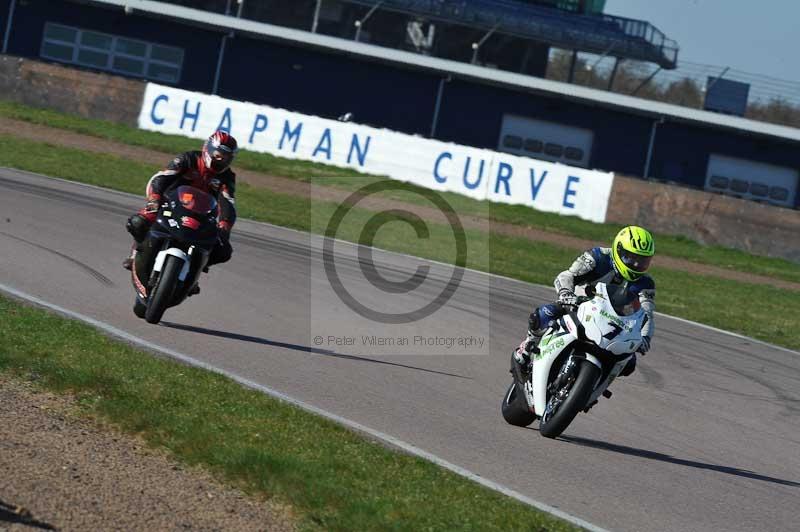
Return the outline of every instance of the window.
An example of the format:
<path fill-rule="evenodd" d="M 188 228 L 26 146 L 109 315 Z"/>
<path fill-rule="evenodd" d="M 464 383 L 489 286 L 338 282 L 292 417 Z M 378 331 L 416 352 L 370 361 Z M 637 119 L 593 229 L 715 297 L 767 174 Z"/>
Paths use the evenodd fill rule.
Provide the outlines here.
<path fill-rule="evenodd" d="M 553 157 L 561 157 L 563 153 L 563 146 L 559 144 L 547 142 L 544 148 L 544 153 Z"/>
<path fill-rule="evenodd" d="M 524 150 L 532 153 L 538 153 L 542 152 L 543 148 L 543 142 L 539 140 L 533 139 L 525 139 Z"/>
<path fill-rule="evenodd" d="M 770 198 L 776 200 L 784 202 L 788 200 L 789 196 L 789 190 L 785 188 L 781 187 L 771 187 L 770 192 Z"/>
<path fill-rule="evenodd" d="M 740 193 L 744 193 L 748 192 L 749 187 L 749 183 L 747 181 L 738 179 L 732 179 L 730 185 L 730 189 L 735 192 Z"/>
<path fill-rule="evenodd" d="M 181 49 L 99 32 L 85 30 L 51 23 L 46 23 L 40 55 L 44 58 L 66 63 L 75 64 L 116 73 L 174 83 L 179 82 L 184 53 Z"/>
<path fill-rule="evenodd" d="M 504 146 L 509 148 L 516 149 L 520 149 L 523 144 L 522 138 L 518 136 L 512 135 L 506 135 L 503 142 Z"/>
<path fill-rule="evenodd" d="M 750 194 L 757 197 L 764 197 L 768 196 L 769 192 L 769 186 L 761 183 L 750 183 Z"/>
<path fill-rule="evenodd" d="M 584 157 L 584 153 L 580 148 L 572 147 L 565 147 L 564 157 L 571 160 L 581 161 Z"/>
<path fill-rule="evenodd" d="M 724 189 L 728 188 L 730 179 L 724 176 L 712 175 L 709 181 L 709 185 L 713 188 Z"/>
<path fill-rule="evenodd" d="M 141 57 L 147 57 L 147 46 L 144 42 L 121 38 L 117 39 L 116 49 L 117 53 Z"/>

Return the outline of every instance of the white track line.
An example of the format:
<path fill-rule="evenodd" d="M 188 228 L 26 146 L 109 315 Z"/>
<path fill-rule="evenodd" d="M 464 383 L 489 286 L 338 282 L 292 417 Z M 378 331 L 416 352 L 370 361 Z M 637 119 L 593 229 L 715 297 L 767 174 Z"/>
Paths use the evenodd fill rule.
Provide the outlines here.
<path fill-rule="evenodd" d="M 401 450 L 429 461 L 477 483 L 592 532 L 607 532 L 606 530 L 555 508 L 526 496 L 512 489 L 490 480 L 402 440 L 292 397 L 274 389 L 174 350 L 153 343 L 106 323 L 49 302 L 6 285 L 0 283 L 0 290 L 14 297 L 48 309 L 64 316 L 82 321 L 99 329 L 110 335 L 153 352 L 160 353 L 189 365 L 201 368 L 224 376 L 246 387 L 256 390 L 310 412 L 387 443 Z"/>

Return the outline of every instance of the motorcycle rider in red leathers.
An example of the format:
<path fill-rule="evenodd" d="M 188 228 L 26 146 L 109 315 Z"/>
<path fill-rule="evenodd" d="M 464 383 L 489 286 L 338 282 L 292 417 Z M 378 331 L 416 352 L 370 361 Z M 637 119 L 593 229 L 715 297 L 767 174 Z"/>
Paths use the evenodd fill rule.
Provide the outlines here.
<path fill-rule="evenodd" d="M 232 248 L 229 241 L 231 230 L 236 220 L 235 199 L 235 174 L 230 170 L 230 166 L 238 150 L 237 140 L 225 131 L 220 130 L 213 133 L 204 143 L 201 151 L 188 151 L 174 158 L 165 169 L 155 174 L 150 180 L 147 187 L 147 202 L 145 206 L 129 218 L 125 227 L 135 240 L 137 271 L 150 271 L 147 267 L 149 261 L 153 259 L 151 244 L 146 237 L 155 219 L 164 194 L 170 190 L 186 184 L 207 192 L 214 196 L 218 203 L 218 241 L 210 254 L 208 266 L 229 261 L 232 254 Z M 122 262 L 125 269 L 131 269 L 133 262 L 131 257 Z M 192 295 L 199 292 L 199 287 L 194 287 Z"/>

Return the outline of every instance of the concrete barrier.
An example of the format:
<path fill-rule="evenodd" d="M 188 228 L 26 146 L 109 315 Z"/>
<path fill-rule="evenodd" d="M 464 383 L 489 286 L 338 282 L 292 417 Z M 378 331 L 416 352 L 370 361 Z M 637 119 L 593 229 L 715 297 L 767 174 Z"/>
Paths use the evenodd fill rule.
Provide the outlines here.
<path fill-rule="evenodd" d="M 705 244 L 726 246 L 758 254 L 785 258 L 800 263 L 800 211 L 777 207 L 682 187 L 616 175 L 609 200 L 606 222 L 622 225 L 636 223 L 663 233 L 682 235 Z M 117 76 L 96 73 L 9 56 L 0 56 L 0 88 L 3 98 L 38 107 L 48 108 L 89 118 L 114 121 L 136 126 L 143 99 L 146 83 Z"/>
<path fill-rule="evenodd" d="M 136 126 L 146 83 L 117 76 L 90 72 L 11 56 L 0 55 L 0 90 L 4 98 L 32 106 L 41 107 L 78 115 L 87 118 L 108 120 Z"/>
<path fill-rule="evenodd" d="M 617 175 L 612 188 L 607 214 L 607 223 L 627 224 L 636 223 L 663 233 L 683 235 L 704 244 L 726 246 L 757 254 L 784 258 L 800 263 L 800 211 L 755 202 L 698 190 Z"/>

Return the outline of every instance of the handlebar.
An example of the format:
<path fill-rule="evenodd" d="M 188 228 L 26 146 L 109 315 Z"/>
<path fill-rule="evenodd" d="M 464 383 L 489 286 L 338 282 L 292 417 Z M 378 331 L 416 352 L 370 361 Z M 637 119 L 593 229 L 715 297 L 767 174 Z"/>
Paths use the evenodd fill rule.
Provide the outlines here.
<path fill-rule="evenodd" d="M 576 310 L 578 306 L 584 303 L 593 299 L 592 297 L 584 296 L 577 296 L 575 304 L 565 304 L 557 301 L 556 304 L 564 310 L 568 312 Z"/>

